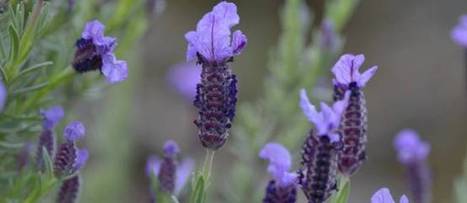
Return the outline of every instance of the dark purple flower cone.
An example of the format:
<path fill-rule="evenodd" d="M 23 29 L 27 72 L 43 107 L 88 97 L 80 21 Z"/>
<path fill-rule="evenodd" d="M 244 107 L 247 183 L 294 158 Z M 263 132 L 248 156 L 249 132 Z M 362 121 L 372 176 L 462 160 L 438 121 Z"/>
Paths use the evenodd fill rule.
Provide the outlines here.
<path fill-rule="evenodd" d="M 337 183 L 336 179 L 337 173 L 337 151 L 335 143 L 332 144 L 328 136 L 317 136 L 314 131 L 310 131 L 303 148 L 302 157 L 302 167 L 299 172 L 299 183 L 302 187 L 304 193 L 307 198 L 309 203 L 323 203 L 328 199 L 337 188 Z"/>
<path fill-rule="evenodd" d="M 71 175 L 76 172 L 75 163 L 77 155 L 77 149 L 74 143 L 72 142 L 65 142 L 59 146 L 59 148 L 55 157 L 54 164 L 54 171 L 56 176 L 61 177 Z"/>
<path fill-rule="evenodd" d="M 342 116 L 342 120 L 340 126 L 340 130 L 342 137 L 343 148 L 339 153 L 339 171 L 349 177 L 357 171 L 366 159 L 367 127 L 367 112 L 365 98 L 363 91 L 357 86 L 356 82 L 349 83 L 350 96 L 347 107 Z M 348 88 L 338 84 L 335 87 L 334 101 L 342 100 L 344 97 L 344 93 Z"/>
<path fill-rule="evenodd" d="M 197 94 L 193 105 L 199 109 L 199 116 L 194 122 L 199 130 L 198 135 L 203 146 L 207 148 L 215 150 L 223 146 L 229 136 L 229 132 L 235 113 L 235 107 L 237 100 L 237 81 L 236 76 L 232 74 L 227 64 L 223 64 L 209 63 L 200 56 L 199 62 L 202 64 L 201 82 L 197 87 Z"/>
<path fill-rule="evenodd" d="M 296 189 L 295 184 L 292 184 L 288 186 L 284 187 L 282 187 L 275 182 L 277 181 L 272 180 L 271 181 L 270 180 L 266 189 L 266 193 L 264 199 L 263 198 L 263 203 L 295 203 L 296 201 L 296 197 L 297 193 Z"/>
<path fill-rule="evenodd" d="M 407 165 L 407 174 L 409 182 L 410 189 L 413 195 L 413 203 L 431 203 L 431 176 L 429 168 L 425 162 L 415 162 Z"/>
<path fill-rule="evenodd" d="M 43 157 L 43 148 L 45 148 L 51 158 L 53 158 L 54 151 L 55 145 L 55 138 L 51 129 L 44 129 L 39 137 L 38 146 L 36 154 L 36 163 L 39 170 L 44 170 L 45 168 Z"/>
<path fill-rule="evenodd" d="M 100 53 L 98 53 L 97 48 L 93 43 L 92 39 L 85 39 L 81 38 L 77 40 L 76 45 L 76 50 L 74 58 L 72 63 L 73 67 L 77 72 L 82 73 L 90 71 L 99 70 L 101 69 L 103 63 L 102 62 L 102 58 Z"/>
<path fill-rule="evenodd" d="M 176 172 L 176 160 L 173 158 L 175 157 L 165 156 L 161 164 L 158 178 L 159 180 L 160 188 L 161 190 L 170 194 L 173 194 L 175 190 Z"/>
<path fill-rule="evenodd" d="M 58 195 L 57 202 L 60 203 L 75 203 L 78 196 L 80 184 L 80 179 L 78 175 L 74 175 L 76 176 L 71 177 L 68 179 L 64 180 L 59 190 Z"/>

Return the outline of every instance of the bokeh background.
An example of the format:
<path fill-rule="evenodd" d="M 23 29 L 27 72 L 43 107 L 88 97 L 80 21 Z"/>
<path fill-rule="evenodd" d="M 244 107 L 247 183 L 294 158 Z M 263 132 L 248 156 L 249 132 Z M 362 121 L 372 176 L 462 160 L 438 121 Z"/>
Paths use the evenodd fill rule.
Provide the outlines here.
<path fill-rule="evenodd" d="M 408 192 L 403 167 L 398 164 L 392 143 L 393 136 L 402 128 L 414 128 L 433 146 L 429 161 L 434 177 L 434 202 L 453 202 L 453 180 L 462 174 L 462 166 L 467 144 L 467 84 L 463 50 L 451 41 L 450 32 L 461 14 L 467 13 L 467 1 L 457 0 L 401 0 L 383 1 L 361 0 L 344 31 L 346 41 L 344 52 L 365 54 L 367 60 L 364 66 L 379 65 L 379 70 L 366 89 L 369 118 L 369 140 L 368 151 L 369 159 L 363 167 L 352 179 L 351 203 L 368 202 L 372 193 L 382 186 L 388 186 L 396 197 Z M 196 114 L 191 102 L 180 96 L 168 82 L 166 76 L 171 66 L 185 60 L 186 43 L 183 36 L 188 31 L 194 29 L 196 21 L 218 1 L 203 0 L 169 0 L 163 13 L 151 19 L 149 31 L 140 42 L 139 50 L 134 50 L 139 59 L 136 63 L 142 66 L 140 78 L 132 78 L 135 86 L 132 92 L 131 114 L 127 115 L 130 119 L 128 136 L 117 137 L 99 134 L 98 124 L 103 122 L 99 110 L 105 103 L 96 105 L 89 111 L 82 111 L 83 116 L 89 116 L 87 123 L 94 123 L 86 144 L 91 147 L 90 165 L 83 170 L 86 185 L 81 202 L 143 202 L 148 200 L 148 181 L 144 172 L 146 158 L 151 154 L 159 154 L 165 139 L 174 139 L 180 144 L 183 154 L 195 158 L 199 164 L 203 161 L 204 152 L 197 139 L 196 130 L 192 122 Z M 263 93 L 262 79 L 267 72 L 266 68 L 271 49 L 276 45 L 280 30 L 279 12 L 284 2 L 279 0 L 236 0 L 241 18 L 240 28 L 249 38 L 248 46 L 241 56 L 236 58 L 232 68 L 240 79 L 239 103 L 254 101 Z M 225 180 L 224 171 L 236 163 L 229 158 L 228 150 L 221 150 L 215 157 L 214 175 L 218 182 Z M 314 15 L 318 20 L 324 0 L 307 0 L 307 5 L 317 11 Z M 107 146 L 105 139 L 118 139 L 118 145 Z M 222 196 L 214 194 L 213 202 L 222 202 Z M 296 156 L 301 149 L 290 149 Z M 109 123 L 118 130 L 119 123 Z M 259 175 L 267 177 L 264 171 L 257 171 Z M 120 170 L 115 172 L 109 169 Z"/>

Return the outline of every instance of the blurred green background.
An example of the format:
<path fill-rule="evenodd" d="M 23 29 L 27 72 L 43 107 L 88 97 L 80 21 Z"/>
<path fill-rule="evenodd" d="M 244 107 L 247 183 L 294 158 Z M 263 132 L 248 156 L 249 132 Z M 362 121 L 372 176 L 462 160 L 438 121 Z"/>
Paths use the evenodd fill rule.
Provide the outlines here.
<path fill-rule="evenodd" d="M 432 151 L 429 162 L 432 167 L 434 180 L 434 202 L 453 202 L 453 179 L 462 174 L 462 166 L 467 144 L 467 102 L 466 75 L 462 50 L 451 41 L 449 33 L 461 14 L 467 13 L 467 1 L 457 0 L 419 0 L 405 1 L 401 0 L 383 1 L 361 0 L 344 31 L 346 41 L 344 52 L 365 54 L 367 60 L 364 66 L 379 65 L 379 71 L 366 88 L 369 117 L 369 140 L 368 151 L 369 159 L 363 167 L 352 179 L 351 203 L 369 202 L 370 195 L 381 186 L 388 186 L 396 197 L 409 191 L 406 185 L 403 167 L 398 164 L 392 145 L 393 136 L 402 128 L 413 128 L 432 144 Z M 203 161 L 204 151 L 197 139 L 195 126 L 191 123 L 196 115 L 195 108 L 167 83 L 166 74 L 171 66 L 185 60 L 186 43 L 183 36 L 188 31 L 194 29 L 197 20 L 218 1 L 192 0 L 167 0 L 165 12 L 149 21 L 149 30 L 132 53 L 136 58 L 130 63 L 141 66 L 140 73 L 130 72 L 132 90 L 125 96 L 132 97 L 129 113 L 123 113 L 129 121 L 123 124 L 108 118 L 114 118 L 119 112 L 101 112 L 112 95 L 123 94 L 117 86 L 97 105 L 94 101 L 84 102 L 81 115 L 89 118 L 85 123 L 91 126 L 86 145 L 90 147 L 90 163 L 84 170 L 85 187 L 80 202 L 144 202 L 148 200 L 148 181 L 144 173 L 145 161 L 149 154 L 158 154 L 165 139 L 174 139 L 180 144 L 183 154 L 195 158 L 198 164 Z M 240 81 L 239 102 L 254 101 L 262 92 L 261 80 L 267 72 L 266 67 L 271 49 L 276 45 L 280 30 L 279 11 L 284 2 L 277 0 L 236 1 L 241 19 L 239 28 L 248 36 L 248 46 L 241 56 L 237 57 L 232 66 Z M 235 164 L 230 157 L 230 152 L 223 147 L 216 155 L 213 174 L 216 180 L 222 182 L 225 178 L 224 170 Z M 325 0 L 308 0 L 307 5 L 319 11 Z M 214 194 L 211 202 L 223 202 L 222 196 Z M 112 127 L 108 134 L 100 134 L 102 126 Z M 255 172 L 267 178 L 265 170 Z M 290 149 L 296 156 L 301 149 Z M 314 17 L 319 20 L 320 11 Z M 123 132 L 124 136 L 112 135 Z M 235 139 L 234 133 L 230 139 Z"/>

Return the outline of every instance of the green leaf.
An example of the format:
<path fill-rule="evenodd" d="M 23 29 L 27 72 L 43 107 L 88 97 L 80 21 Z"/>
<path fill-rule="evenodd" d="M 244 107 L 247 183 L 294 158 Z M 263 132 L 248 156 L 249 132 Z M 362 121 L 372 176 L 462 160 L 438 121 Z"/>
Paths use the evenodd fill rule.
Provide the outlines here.
<path fill-rule="evenodd" d="M 332 196 L 330 202 L 333 203 L 346 203 L 348 202 L 348 198 L 350 194 L 350 180 L 347 178 L 341 178 L 338 190 L 338 192 Z"/>
<path fill-rule="evenodd" d="M 43 157 L 42 157 L 44 162 L 46 175 L 48 177 L 54 178 L 53 163 L 52 159 L 47 150 L 44 146 L 42 149 L 43 151 L 42 153 Z"/>
<path fill-rule="evenodd" d="M 13 25 L 11 23 L 8 28 L 9 35 L 10 39 L 10 62 L 11 62 L 15 61 L 18 56 L 19 48 L 19 35 L 17 31 Z"/>
<path fill-rule="evenodd" d="M 190 200 L 191 203 L 204 203 L 205 201 L 206 196 L 205 189 L 205 182 L 204 177 L 202 174 L 198 174 L 197 178 L 195 180 L 194 188 L 192 191 L 191 197 Z"/>

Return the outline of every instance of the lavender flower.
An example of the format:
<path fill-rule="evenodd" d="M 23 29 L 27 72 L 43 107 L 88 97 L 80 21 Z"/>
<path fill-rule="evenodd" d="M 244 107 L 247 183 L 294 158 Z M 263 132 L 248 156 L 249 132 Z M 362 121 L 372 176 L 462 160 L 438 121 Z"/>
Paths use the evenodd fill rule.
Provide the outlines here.
<path fill-rule="evenodd" d="M 71 177 L 63 181 L 63 182 L 59 190 L 58 195 L 57 202 L 60 203 L 72 203 L 76 202 L 78 197 L 80 185 L 81 180 L 79 175 L 75 175 Z"/>
<path fill-rule="evenodd" d="M 195 64 L 193 62 L 177 64 L 171 68 L 167 76 L 168 80 L 173 87 L 183 96 L 188 100 L 193 101 L 196 95 L 197 84 L 201 81 L 200 75 L 201 73 L 201 68 Z"/>
<path fill-rule="evenodd" d="M 418 134 L 414 131 L 410 129 L 405 129 L 398 133 L 394 141 L 394 146 L 398 154 L 399 161 L 407 168 L 409 183 L 412 193 L 414 198 L 413 199 L 415 203 L 427 203 L 431 202 L 431 177 L 429 168 L 427 164 L 426 160 L 430 151 L 430 145 L 427 143 L 420 140 Z"/>
<path fill-rule="evenodd" d="M 53 129 L 58 122 L 63 118 L 64 114 L 63 108 L 59 106 L 52 106 L 52 107 L 40 111 L 42 118 L 42 125 L 43 129 L 39 137 L 38 146 L 37 144 L 36 161 L 37 167 L 41 170 L 45 169 L 43 157 L 43 149 L 45 149 L 50 157 L 53 158 L 55 147 L 55 137 L 53 131 Z"/>
<path fill-rule="evenodd" d="M 359 70 L 365 59 L 363 55 L 358 55 L 344 54 L 337 62 L 332 69 L 335 76 L 334 83 L 334 100 L 337 101 L 341 100 L 347 90 L 351 92 L 349 101 L 343 116 L 340 127 L 341 135 L 342 133 L 343 148 L 339 153 L 339 171 L 345 175 L 349 176 L 355 173 L 360 167 L 366 159 L 367 125 L 367 111 L 365 97 L 362 89 L 373 76 L 376 73 L 377 67 L 373 66 L 362 74 L 360 74 Z"/>
<path fill-rule="evenodd" d="M 108 83 L 113 84 L 123 81 L 128 77 L 127 62 L 121 60 L 117 60 L 113 52 L 116 45 L 116 38 L 104 36 L 104 25 L 96 20 L 86 23 L 84 30 L 81 35 L 81 38 L 77 40 L 76 45 L 77 49 L 75 55 L 72 65 L 77 72 L 82 73 L 90 71 L 99 70 L 106 78 Z"/>
<path fill-rule="evenodd" d="M 2 112 L 5 106 L 7 99 L 7 97 L 8 93 L 6 88 L 3 82 L 1 80 L 0 82 L 0 112 Z"/>
<path fill-rule="evenodd" d="M 345 93 L 344 99 L 336 102 L 330 107 L 324 103 L 321 103 L 321 112 L 318 112 L 314 106 L 310 103 L 306 94 L 305 90 L 301 90 L 300 95 L 300 105 L 305 115 L 311 123 L 315 124 L 315 129 L 310 131 L 303 147 L 301 168 L 299 171 L 299 183 L 302 189 L 310 203 L 321 203 L 326 201 L 331 195 L 333 191 L 337 189 L 337 180 L 336 182 L 337 170 L 338 153 L 341 144 L 338 129 L 342 114 L 345 109 L 350 93 Z"/>
<path fill-rule="evenodd" d="M 170 194 L 174 194 L 176 195 L 180 193 L 187 181 L 194 167 L 194 161 L 188 158 L 184 159 L 179 163 L 177 157 L 180 151 L 178 145 L 174 141 L 170 140 L 165 143 L 163 150 L 164 152 L 164 156 L 162 160 L 154 156 L 152 156 L 148 159 L 146 167 L 146 173 L 149 177 L 153 175 L 158 178 L 159 182 L 159 187 L 161 190 Z"/>
<path fill-rule="evenodd" d="M 371 203 L 395 203 L 394 199 L 393 199 L 391 194 L 388 188 L 381 188 L 376 193 L 375 192 L 371 198 Z M 409 203 L 408 198 L 404 195 L 402 195 L 399 201 L 401 203 Z"/>
<path fill-rule="evenodd" d="M 268 171 L 274 179 L 270 180 L 266 189 L 266 194 L 263 200 L 263 203 L 296 203 L 296 188 L 297 174 L 289 172 L 291 165 L 291 158 L 289 153 L 287 149 L 281 145 L 277 143 L 267 143 L 262 149 L 259 154 L 261 158 L 270 160 L 269 161 Z"/>
<path fill-rule="evenodd" d="M 455 26 L 451 32 L 451 37 L 454 42 L 460 46 L 464 48 L 467 48 L 467 15 L 464 15 L 459 18 L 459 23 Z"/>
<path fill-rule="evenodd" d="M 203 146 L 207 148 L 215 150 L 221 147 L 226 142 L 231 124 L 235 114 L 235 107 L 237 100 L 237 79 L 229 67 L 228 62 L 233 61 L 233 57 L 240 54 L 245 47 L 247 42 L 247 38 L 242 32 L 237 30 L 233 34 L 231 40 L 231 27 L 239 23 L 239 17 L 237 13 L 237 8 L 235 4 L 222 1 L 214 7 L 212 11 L 204 15 L 197 25 L 196 31 L 190 31 L 184 36 L 188 42 L 187 53 L 187 61 L 196 61 L 202 65 L 201 81 L 197 86 L 197 94 L 194 103 L 195 107 L 199 109 L 199 115 L 194 123 L 198 127 L 199 131 L 198 135 Z"/>
<path fill-rule="evenodd" d="M 64 137 L 66 138 L 66 142 L 65 142 L 60 145 L 54 160 L 54 171 L 56 176 L 60 177 L 69 176 L 75 174 L 79 169 L 83 167 L 89 156 L 87 149 L 78 149 L 75 142 L 84 136 L 85 129 L 83 125 L 78 121 L 74 121 L 67 125 L 64 131 Z"/>

